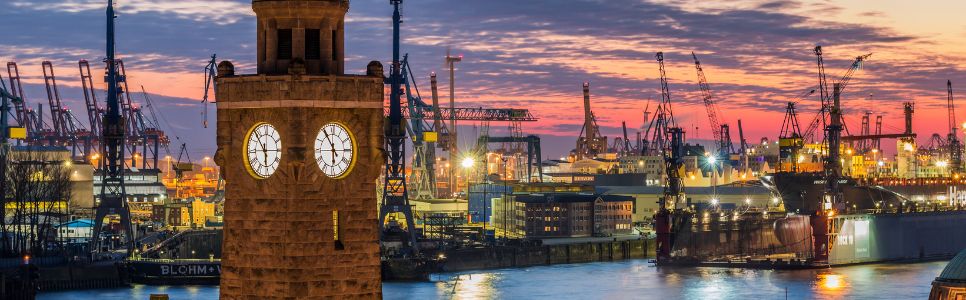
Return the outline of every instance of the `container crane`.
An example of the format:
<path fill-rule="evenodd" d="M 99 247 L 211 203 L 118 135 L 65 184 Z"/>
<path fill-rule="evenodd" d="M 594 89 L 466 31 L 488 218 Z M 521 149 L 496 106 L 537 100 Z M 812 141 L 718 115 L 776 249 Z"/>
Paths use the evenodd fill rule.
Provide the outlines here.
<path fill-rule="evenodd" d="M 103 129 L 102 126 L 104 110 L 98 106 L 96 95 L 97 93 L 94 87 L 93 78 L 88 61 L 84 60 L 80 60 L 78 64 L 85 101 L 88 119 L 90 138 L 85 143 L 85 159 L 90 159 L 89 155 L 90 149 L 99 149 L 100 141 L 100 136 Z"/>
<path fill-rule="evenodd" d="M 27 133 L 27 139 L 28 143 L 38 136 L 41 129 L 38 125 L 43 124 L 35 111 L 27 106 L 26 99 L 22 86 L 18 68 L 16 62 L 7 62 L 8 79 L 10 83 L 9 93 L 15 97 L 11 99 L 16 113 L 15 118 L 19 125 L 25 128 Z"/>
<path fill-rule="evenodd" d="M 52 64 L 50 61 L 43 61 L 42 63 L 45 85 L 48 99 L 49 109 L 51 113 L 51 122 L 53 133 L 50 138 L 51 145 L 66 146 L 71 146 L 76 149 L 74 142 L 75 142 L 74 135 L 70 130 L 66 114 L 66 109 L 63 105 L 60 97 Z"/>
<path fill-rule="evenodd" d="M 730 126 L 725 123 L 721 123 L 719 119 L 720 111 L 717 105 L 714 101 L 714 97 L 707 80 L 701 64 L 693 51 L 692 55 L 697 73 L 699 87 L 702 92 L 702 99 L 706 109 L 712 130 L 713 136 L 718 144 L 718 151 L 717 155 L 720 159 L 727 160 L 734 151 L 733 144 L 730 137 Z"/>

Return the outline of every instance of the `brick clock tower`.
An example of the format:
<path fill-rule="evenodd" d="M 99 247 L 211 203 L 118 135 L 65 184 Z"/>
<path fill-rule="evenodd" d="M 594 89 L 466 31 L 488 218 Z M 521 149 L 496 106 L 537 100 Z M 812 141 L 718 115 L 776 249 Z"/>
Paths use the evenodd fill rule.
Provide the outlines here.
<path fill-rule="evenodd" d="M 366 75 L 344 75 L 344 17 L 349 7 L 349 0 L 253 0 L 253 8 L 257 16 L 257 75 L 236 75 L 231 62 L 219 63 L 217 83 L 217 152 L 215 159 L 225 179 L 225 231 L 220 294 L 223 299 L 381 298 L 381 287 L 375 183 L 382 167 L 384 83 L 382 66 L 377 62 L 370 63 Z"/>

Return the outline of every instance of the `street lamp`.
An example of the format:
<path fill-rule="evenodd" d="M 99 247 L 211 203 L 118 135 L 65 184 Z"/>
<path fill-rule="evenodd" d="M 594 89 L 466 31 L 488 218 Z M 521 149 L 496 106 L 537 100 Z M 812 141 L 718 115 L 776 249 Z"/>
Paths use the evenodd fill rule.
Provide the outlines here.
<path fill-rule="evenodd" d="M 467 169 L 472 168 L 475 164 L 475 160 L 471 157 L 466 157 L 461 161 L 461 165 L 462 167 Z"/>
<path fill-rule="evenodd" d="M 711 180 L 712 194 L 712 205 L 716 206 L 718 201 L 717 196 L 716 190 L 717 182 L 717 157 L 714 155 L 709 155 L 707 158 L 707 162 L 711 165 L 711 169 L 712 176 Z"/>

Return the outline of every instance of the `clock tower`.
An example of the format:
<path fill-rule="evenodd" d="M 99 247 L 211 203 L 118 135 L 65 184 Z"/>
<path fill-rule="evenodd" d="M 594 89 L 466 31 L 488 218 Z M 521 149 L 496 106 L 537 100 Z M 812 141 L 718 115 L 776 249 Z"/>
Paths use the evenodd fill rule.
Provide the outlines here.
<path fill-rule="evenodd" d="M 376 195 L 376 181 L 382 166 L 384 84 L 382 64 L 370 62 L 365 75 L 344 75 L 343 28 L 349 0 L 253 0 L 252 6 L 257 16 L 257 74 L 246 75 L 236 74 L 232 62 L 224 61 L 219 64 L 217 83 L 217 152 L 215 159 L 225 180 L 224 244 L 220 293 L 223 299 L 316 298 L 381 298 L 381 288 Z"/>

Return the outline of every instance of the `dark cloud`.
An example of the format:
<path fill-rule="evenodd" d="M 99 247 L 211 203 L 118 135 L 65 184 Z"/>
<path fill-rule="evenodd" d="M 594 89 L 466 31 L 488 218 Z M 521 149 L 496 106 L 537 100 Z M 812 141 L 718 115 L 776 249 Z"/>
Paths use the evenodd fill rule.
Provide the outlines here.
<path fill-rule="evenodd" d="M 773 112 L 779 121 L 786 102 L 816 83 L 814 45 L 825 45 L 829 78 L 837 78 L 857 54 L 880 51 L 903 52 L 905 45 L 933 42 L 874 25 L 815 21 L 809 14 L 840 14 L 842 9 L 825 1 L 804 6 L 796 1 L 764 1 L 749 9 L 682 10 L 683 3 L 630 0 L 592 0 L 468 1 L 425 0 L 404 2 L 403 46 L 424 94 L 428 100 L 428 73 L 443 70 L 443 57 L 448 46 L 466 57 L 457 70 L 457 98 L 461 106 L 528 107 L 548 125 L 528 126 L 534 132 L 574 139 L 581 123 L 581 82 L 592 81 L 595 113 L 608 134 L 617 134 L 621 120 L 637 125 L 648 98 L 659 99 L 655 51 L 665 51 L 674 108 L 683 125 L 705 123 L 690 53 L 694 50 L 700 56 L 721 108 L 725 113 L 750 110 Z M 200 82 L 203 65 L 212 53 L 235 62 L 242 72 L 253 72 L 255 18 L 235 9 L 229 18 L 217 18 L 203 11 L 190 16 L 176 11 L 119 10 L 119 49 L 131 68 L 167 72 L 196 72 Z M 99 9 L 65 10 L 35 10 L 13 5 L 17 0 L 0 3 L 0 30 L 7 33 L 4 44 L 29 49 L 67 49 L 63 51 L 0 53 L 0 57 L 22 60 L 44 58 L 69 62 L 83 58 L 96 61 L 103 51 L 103 14 Z M 960 58 L 918 54 L 918 59 L 880 60 L 874 55 L 846 95 L 860 100 L 873 93 L 887 110 L 910 98 L 943 99 L 941 81 L 961 75 Z M 347 71 L 361 73 L 370 60 L 391 60 L 391 6 L 385 0 L 352 0 L 347 27 Z M 771 79 L 767 82 L 737 81 L 730 77 L 742 74 Z M 757 136 L 775 134 L 769 129 L 751 129 L 748 140 L 757 140 Z M 187 99 L 157 99 L 162 107 L 175 107 Z M 816 107 L 817 95 L 801 101 L 802 110 Z M 200 141 L 214 148 L 211 134 Z M 32 2 L 52 5 L 63 1 L 45 0 Z M 552 156 L 562 154 L 553 147 L 546 147 Z M 440 77 L 441 86 L 448 84 L 448 78 Z M 87 50 L 83 56 L 69 50 Z M 441 88 L 441 97 L 447 97 L 447 88 Z M 234 0 L 243 7 L 250 1 Z M 872 11 L 862 16 L 877 16 Z"/>

